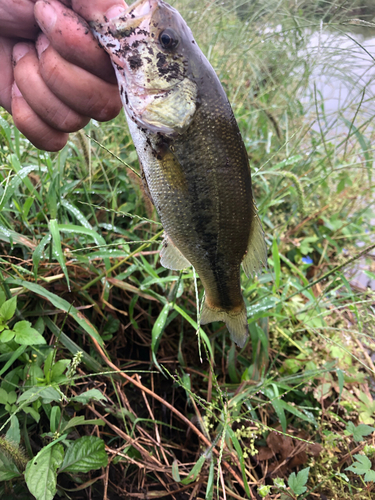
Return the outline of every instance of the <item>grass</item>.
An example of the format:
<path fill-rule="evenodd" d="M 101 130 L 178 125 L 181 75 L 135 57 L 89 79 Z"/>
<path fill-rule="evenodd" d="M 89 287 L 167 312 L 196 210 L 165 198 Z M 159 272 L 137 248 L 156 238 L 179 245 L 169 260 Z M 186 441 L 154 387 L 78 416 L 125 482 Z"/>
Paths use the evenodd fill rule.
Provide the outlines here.
<path fill-rule="evenodd" d="M 64 498 L 267 499 L 371 499 L 374 494 L 374 362 L 374 291 L 353 286 L 353 265 L 364 260 L 368 279 L 375 279 L 372 252 L 374 110 L 370 86 L 351 69 L 348 53 L 337 42 L 337 32 L 352 14 L 348 6 L 342 11 L 333 3 L 323 8 L 330 26 L 319 50 L 311 47 L 310 34 L 319 29 L 323 3 L 277 2 L 242 10 L 233 2 L 175 2 L 222 80 L 237 117 L 249 155 L 256 198 L 269 249 L 268 269 L 256 280 L 241 276 L 251 336 L 244 349 L 235 348 L 221 322 L 197 330 L 197 305 L 203 291 L 192 269 L 177 273 L 161 268 L 158 256 L 163 232 L 152 206 L 143 195 L 136 154 L 122 115 L 109 124 L 91 123 L 57 155 L 37 151 L 17 131 L 4 111 L 0 119 L 0 463 L 0 491 L 4 498 Z M 351 91 L 334 112 L 330 112 L 311 75 L 327 71 L 334 59 L 334 71 L 344 74 Z M 360 43 L 355 51 L 367 58 Z"/>

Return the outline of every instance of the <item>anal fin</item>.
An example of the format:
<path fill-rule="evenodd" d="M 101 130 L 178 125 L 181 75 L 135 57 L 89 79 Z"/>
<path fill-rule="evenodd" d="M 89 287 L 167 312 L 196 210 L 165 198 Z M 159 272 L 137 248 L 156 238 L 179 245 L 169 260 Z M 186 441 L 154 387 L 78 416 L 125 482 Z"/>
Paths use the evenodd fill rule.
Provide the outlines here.
<path fill-rule="evenodd" d="M 165 235 L 161 252 L 160 251 L 161 262 L 162 266 L 168 269 L 175 270 L 181 270 L 190 267 L 190 263 L 183 255 L 177 247 L 175 246 L 167 235 Z"/>
<path fill-rule="evenodd" d="M 267 265 L 267 249 L 261 222 L 257 214 L 255 212 L 249 239 L 247 250 L 242 262 L 243 269 L 247 277 L 253 276 L 255 274 L 260 274 L 262 267 Z M 256 210 L 254 206 L 254 211 Z"/>

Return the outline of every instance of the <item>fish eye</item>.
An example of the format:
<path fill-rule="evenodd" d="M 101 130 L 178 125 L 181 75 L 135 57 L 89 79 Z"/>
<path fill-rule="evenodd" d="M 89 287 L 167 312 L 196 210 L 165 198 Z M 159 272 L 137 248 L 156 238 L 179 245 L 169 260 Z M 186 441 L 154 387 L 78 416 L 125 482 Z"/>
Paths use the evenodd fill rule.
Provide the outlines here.
<path fill-rule="evenodd" d="M 179 42 L 179 40 L 178 36 L 172 28 L 167 28 L 160 33 L 159 38 L 160 43 L 162 47 L 162 48 L 170 50 L 176 48 Z"/>

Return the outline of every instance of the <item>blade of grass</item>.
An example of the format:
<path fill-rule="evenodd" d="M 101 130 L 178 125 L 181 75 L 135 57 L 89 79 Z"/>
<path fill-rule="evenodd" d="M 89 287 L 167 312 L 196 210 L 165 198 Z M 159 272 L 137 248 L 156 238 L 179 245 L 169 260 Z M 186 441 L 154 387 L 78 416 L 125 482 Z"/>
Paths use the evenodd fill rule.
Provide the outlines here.
<path fill-rule="evenodd" d="M 96 329 L 83 314 L 70 304 L 64 299 L 43 288 L 42 286 L 32 283 L 16 279 L 7 278 L 4 284 L 11 285 L 20 286 L 36 294 L 41 296 L 53 304 L 57 308 L 69 314 L 89 335 L 93 339 L 101 345 L 103 345 L 103 342 Z"/>
<path fill-rule="evenodd" d="M 60 234 L 58 224 L 56 219 L 52 219 L 49 223 L 49 227 L 53 242 L 54 247 L 56 252 L 57 259 L 64 273 L 69 291 L 70 291 L 70 284 L 69 277 L 65 261 L 65 257 L 63 254 L 62 250 Z"/>

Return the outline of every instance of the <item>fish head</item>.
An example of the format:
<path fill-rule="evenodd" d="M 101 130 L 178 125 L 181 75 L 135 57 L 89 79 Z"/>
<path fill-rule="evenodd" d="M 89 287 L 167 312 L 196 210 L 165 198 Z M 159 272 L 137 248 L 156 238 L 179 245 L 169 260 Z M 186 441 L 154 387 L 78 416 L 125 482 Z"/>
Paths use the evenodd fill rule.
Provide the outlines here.
<path fill-rule="evenodd" d="M 186 23 L 177 11 L 162 0 L 138 0 L 119 16 L 103 23 L 91 23 L 93 33 L 110 56 L 117 75 L 122 101 L 128 117 L 142 127 L 152 131 L 172 135 L 185 130 L 190 123 L 197 107 L 197 85 L 192 75 L 191 65 L 201 53 Z M 195 57 L 191 57 L 193 51 Z"/>

